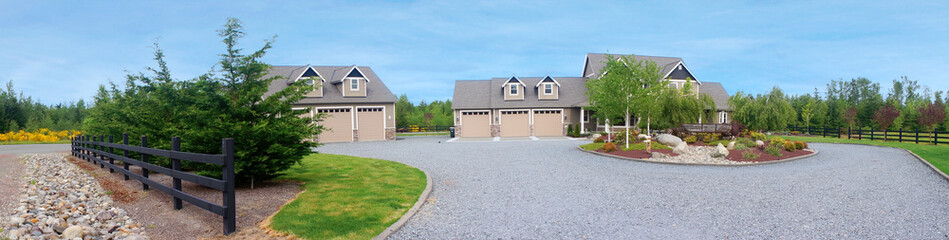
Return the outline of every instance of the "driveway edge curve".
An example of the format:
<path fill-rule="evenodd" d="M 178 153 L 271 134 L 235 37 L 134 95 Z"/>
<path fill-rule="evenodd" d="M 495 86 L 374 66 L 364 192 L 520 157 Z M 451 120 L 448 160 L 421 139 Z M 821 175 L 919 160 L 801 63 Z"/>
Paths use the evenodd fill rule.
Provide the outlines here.
<path fill-rule="evenodd" d="M 373 240 L 380 240 L 387 239 L 389 236 L 397 231 L 408 222 L 408 220 L 416 214 L 424 203 L 425 199 L 427 199 L 431 193 L 432 187 L 432 181 L 429 173 L 419 168 L 415 167 L 417 169 L 421 171 L 425 174 L 426 178 L 426 186 L 415 204 L 397 221 L 384 230 L 380 234 L 373 238 Z"/>

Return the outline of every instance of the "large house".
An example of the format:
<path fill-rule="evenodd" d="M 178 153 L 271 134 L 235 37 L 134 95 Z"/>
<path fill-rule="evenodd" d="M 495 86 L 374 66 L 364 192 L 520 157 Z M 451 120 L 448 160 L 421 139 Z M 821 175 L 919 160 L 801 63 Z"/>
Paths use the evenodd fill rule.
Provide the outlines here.
<path fill-rule="evenodd" d="M 584 132 L 605 130 L 606 122 L 591 117 L 591 111 L 584 108 L 589 106 L 585 84 L 587 80 L 601 76 L 601 70 L 607 62 L 607 54 L 587 54 L 585 60 L 581 77 L 523 77 L 495 78 L 488 80 L 462 80 L 456 81 L 453 99 L 456 135 L 460 137 L 522 137 L 565 136 L 569 125 L 577 126 Z M 700 93 L 710 94 L 715 101 L 718 110 L 718 114 L 709 114 L 711 118 L 698 120 L 714 123 L 728 123 L 727 94 L 721 84 L 699 81 L 686 66 L 682 59 L 673 57 L 635 56 L 636 60 L 647 60 L 655 62 L 661 69 L 661 74 L 669 81 L 670 87 L 681 88 L 688 84 Z M 623 55 L 612 55 L 617 58 Z"/>
<path fill-rule="evenodd" d="M 281 76 L 285 79 L 273 81 L 270 86 L 266 95 L 271 95 L 298 81 L 320 87 L 305 95 L 303 99 L 293 105 L 295 109 L 311 108 L 310 116 L 317 113 L 325 113 L 326 117 L 321 122 L 325 130 L 315 139 L 321 143 L 364 141 L 391 140 L 395 139 L 395 129 L 394 104 L 397 99 L 369 66 L 307 66 L 273 66 L 266 77 Z"/>

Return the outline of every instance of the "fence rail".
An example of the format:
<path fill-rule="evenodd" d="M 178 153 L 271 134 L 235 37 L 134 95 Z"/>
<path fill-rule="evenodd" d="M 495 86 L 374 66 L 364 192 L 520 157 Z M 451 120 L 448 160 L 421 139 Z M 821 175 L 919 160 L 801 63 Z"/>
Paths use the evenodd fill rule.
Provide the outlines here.
<path fill-rule="evenodd" d="M 819 127 L 814 127 L 808 126 L 804 127 L 796 126 L 789 126 L 789 130 L 799 132 L 800 134 L 813 135 L 819 135 L 825 137 L 832 137 L 863 140 L 879 140 L 905 142 L 910 142 L 918 144 L 922 143 L 938 145 L 939 144 L 949 144 L 949 132 L 941 132 L 935 131 L 933 132 L 921 131 L 917 128 L 912 130 L 905 130 L 901 128 L 895 131 L 885 130 L 875 130 L 869 127 L 851 128 L 844 128 L 840 127 L 834 128 L 829 128 L 825 126 Z"/>
<path fill-rule="evenodd" d="M 72 156 L 97 164 L 102 168 L 108 167 L 110 172 L 118 171 L 124 175 L 125 180 L 132 178 L 142 183 L 145 191 L 151 187 L 173 196 L 175 210 L 180 210 L 184 201 L 223 217 L 224 233 L 229 234 L 234 232 L 236 228 L 235 178 L 234 165 L 234 140 L 229 138 L 222 139 L 222 154 L 218 155 L 183 152 L 180 151 L 180 138 L 172 137 L 172 150 L 155 149 L 147 147 L 147 136 L 141 136 L 141 146 L 129 145 L 128 134 L 123 134 L 122 143 L 114 143 L 112 135 L 108 136 L 108 143 L 105 136 L 77 136 L 71 139 Z M 223 196 L 221 205 L 200 198 L 182 191 L 181 179 L 221 191 Z M 181 171 L 181 160 L 187 161 L 218 165 L 222 165 L 222 179 L 211 178 Z M 172 177 L 174 184 L 170 187 L 149 179 L 149 171 L 157 172 Z M 171 169 L 156 165 L 148 162 L 150 156 L 166 157 L 171 160 L 172 165 Z M 141 174 L 136 174 L 128 169 L 133 165 L 141 168 Z M 129 153 L 136 153 L 140 156 L 138 160 L 131 158 Z M 121 165 L 116 165 L 115 160 L 122 161 Z M 115 151 L 120 150 L 121 154 Z"/>

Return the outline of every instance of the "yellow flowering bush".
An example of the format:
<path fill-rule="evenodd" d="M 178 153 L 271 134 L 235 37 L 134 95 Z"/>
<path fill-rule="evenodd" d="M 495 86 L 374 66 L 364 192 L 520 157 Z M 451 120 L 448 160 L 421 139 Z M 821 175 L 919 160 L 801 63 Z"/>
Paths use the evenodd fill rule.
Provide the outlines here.
<path fill-rule="evenodd" d="M 0 142 L 23 142 L 27 141 L 34 142 L 53 142 L 67 140 L 74 136 L 79 135 L 83 132 L 74 130 L 52 131 L 48 129 L 44 128 L 31 132 L 26 132 L 22 130 L 16 132 L 0 133 Z"/>

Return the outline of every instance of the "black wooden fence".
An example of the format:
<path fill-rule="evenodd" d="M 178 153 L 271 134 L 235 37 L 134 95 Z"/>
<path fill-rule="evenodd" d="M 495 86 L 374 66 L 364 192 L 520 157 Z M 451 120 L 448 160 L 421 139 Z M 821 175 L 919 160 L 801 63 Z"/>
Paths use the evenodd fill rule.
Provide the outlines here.
<path fill-rule="evenodd" d="M 128 145 L 129 141 L 128 134 L 123 134 L 122 143 L 114 143 L 112 135 L 108 136 L 108 143 L 105 136 L 77 136 L 72 139 L 72 155 L 90 162 L 97 164 L 102 168 L 108 167 L 110 172 L 118 171 L 124 175 L 125 179 L 133 178 L 143 183 L 143 189 L 148 190 L 150 186 L 174 197 L 174 210 L 182 209 L 182 200 L 223 217 L 224 233 L 229 234 L 236 230 L 235 176 L 234 165 L 234 140 L 229 138 L 222 139 L 222 154 L 218 155 L 180 152 L 180 138 L 172 137 L 172 150 L 155 149 L 147 147 L 147 136 L 141 136 L 141 146 Z M 223 196 L 222 206 L 181 191 L 181 179 L 221 191 Z M 218 165 L 222 165 L 222 179 L 211 178 L 181 171 L 181 160 Z M 170 187 L 149 179 L 149 171 L 157 172 L 173 177 L 173 186 Z M 149 156 L 167 157 L 172 163 L 171 169 L 148 163 Z M 141 176 L 129 170 L 130 165 L 139 166 L 142 171 Z M 129 157 L 130 152 L 140 156 L 138 161 Z M 122 161 L 121 165 L 116 165 L 115 160 Z M 115 151 L 121 151 L 121 155 Z"/>
<path fill-rule="evenodd" d="M 895 131 L 887 130 L 875 130 L 869 127 L 851 128 L 844 128 L 840 127 L 836 128 L 829 128 L 825 126 L 819 127 L 803 126 L 789 126 L 789 130 L 803 134 L 827 137 L 832 137 L 863 140 L 879 140 L 903 142 L 910 142 L 918 144 L 923 143 L 938 145 L 939 144 L 949 144 L 949 132 L 940 132 L 936 131 L 932 132 L 925 131 L 921 131 L 917 128 L 912 130 L 905 130 L 901 128 Z"/>

